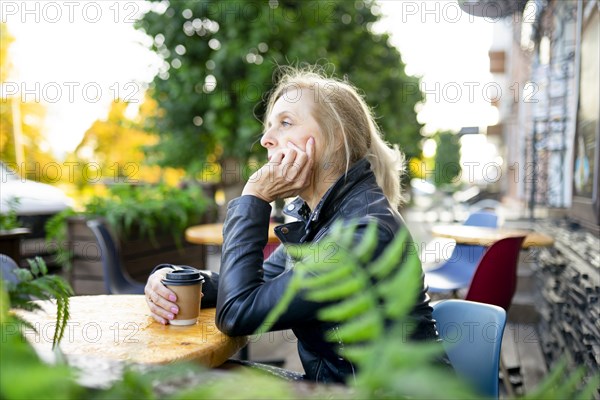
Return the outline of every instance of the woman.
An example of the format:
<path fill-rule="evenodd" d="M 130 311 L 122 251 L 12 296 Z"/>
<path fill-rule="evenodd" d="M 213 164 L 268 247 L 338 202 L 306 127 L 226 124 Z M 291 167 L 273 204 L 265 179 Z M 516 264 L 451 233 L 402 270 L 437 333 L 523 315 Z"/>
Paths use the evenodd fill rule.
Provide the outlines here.
<path fill-rule="evenodd" d="M 231 336 L 252 334 L 280 300 L 294 272 L 292 259 L 286 256 L 285 245 L 318 241 L 328 233 L 335 220 L 357 220 L 356 241 L 360 239 L 370 221 L 378 221 L 378 246 L 372 258 L 378 257 L 404 224 L 397 210 L 400 200 L 400 171 L 403 159 L 397 149 L 392 149 L 383 141 L 368 107 L 362 98 L 349 83 L 327 78 L 313 72 L 290 70 L 281 79 L 269 98 L 261 143 L 268 151 L 268 162 L 250 177 L 243 190 L 242 196 L 229 202 L 223 233 L 224 239 L 220 274 L 205 274 L 204 304 L 216 301 L 216 323 L 220 330 Z M 316 319 L 317 310 L 324 305 L 297 297 L 271 330 L 292 329 L 297 337 L 299 354 L 308 379 L 320 382 L 342 382 L 354 373 L 353 365 L 335 353 L 335 345 L 325 340 L 324 333 L 334 326 Z M 153 317 L 162 324 L 167 323 L 177 311 L 174 294 L 159 282 L 166 273 L 164 267 L 151 275 L 146 286 L 146 295 Z M 267 242 L 269 220 L 272 200 L 297 196 L 283 211 L 299 221 L 276 227 L 276 233 L 283 244 L 264 262 L 262 249 Z M 437 337 L 426 290 L 423 286 L 412 315 L 418 324 L 413 337 L 419 339 Z"/>

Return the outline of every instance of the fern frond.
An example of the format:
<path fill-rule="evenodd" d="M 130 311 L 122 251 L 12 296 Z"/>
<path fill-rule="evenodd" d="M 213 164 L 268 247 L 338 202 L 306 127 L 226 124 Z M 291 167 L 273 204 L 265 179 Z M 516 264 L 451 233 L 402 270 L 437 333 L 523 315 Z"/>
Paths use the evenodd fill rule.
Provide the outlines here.
<path fill-rule="evenodd" d="M 40 275 L 40 271 L 38 265 L 37 259 L 27 259 L 28 264 L 29 264 L 32 275 L 36 277 L 39 275 Z"/>
<path fill-rule="evenodd" d="M 588 381 L 578 394 L 575 397 L 576 400 L 585 400 L 592 399 L 595 393 L 597 392 L 600 385 L 600 374 L 594 374 Z"/>
<path fill-rule="evenodd" d="M 340 322 L 348 320 L 359 315 L 373 310 L 377 305 L 376 300 L 370 291 L 365 291 L 346 299 L 335 305 L 335 307 L 326 307 L 319 312 L 319 318 L 326 321 Z"/>
<path fill-rule="evenodd" d="M 377 279 L 385 279 L 398 265 L 406 248 L 406 241 L 408 237 L 408 231 L 403 228 L 398 234 L 392 243 L 384 250 L 383 254 L 374 261 L 369 268 L 371 275 Z"/>
<path fill-rule="evenodd" d="M 327 335 L 327 339 L 333 342 L 354 343 L 358 343 L 378 338 L 381 334 L 383 330 L 383 321 L 379 313 L 375 312 L 361 314 L 359 317 L 344 322 L 340 327 L 331 331 Z"/>
<path fill-rule="evenodd" d="M 398 319 L 409 313 L 415 302 L 422 285 L 421 270 L 421 263 L 417 256 L 410 256 L 399 270 L 392 278 L 380 283 L 376 288 L 379 295 L 385 299 L 384 308 L 386 317 L 394 319 Z"/>
<path fill-rule="evenodd" d="M 69 308 L 69 303 L 68 298 L 59 297 L 57 300 L 57 314 L 56 323 L 57 323 L 53 337 L 52 349 L 55 349 L 64 335 L 65 329 L 67 325 L 68 321 L 70 317 Z"/>
<path fill-rule="evenodd" d="M 339 350 L 341 356 L 350 361 L 357 364 L 365 365 L 372 359 L 373 355 L 373 350 L 372 345 L 361 343 L 363 344 L 345 346 Z"/>
<path fill-rule="evenodd" d="M 21 280 L 15 285 L 9 287 L 8 294 L 10 303 L 13 308 L 18 308 L 30 311 L 35 311 L 41 309 L 39 304 L 30 300 L 33 298 L 40 300 L 45 300 L 56 299 L 57 309 L 56 326 L 53 338 L 53 349 L 56 347 L 64 335 L 65 330 L 69 317 L 69 297 L 73 295 L 73 291 L 69 284 L 60 277 L 52 275 L 47 275 L 48 270 L 44 260 L 40 257 L 27 260 L 31 270 L 21 269 L 19 268 L 14 271 L 16 276 Z"/>
<path fill-rule="evenodd" d="M 19 269 L 14 270 L 13 272 L 17 278 L 20 282 L 28 282 L 34 279 L 34 277 L 31 271 L 27 269 L 17 268 Z"/>
<path fill-rule="evenodd" d="M 542 399 L 546 397 L 548 393 L 552 392 L 557 384 L 566 373 L 567 366 L 567 362 L 565 357 L 558 362 L 546 377 L 541 383 L 534 391 L 529 393 L 526 397 L 528 399 Z"/>
<path fill-rule="evenodd" d="M 345 249 L 349 248 L 353 245 L 354 239 L 354 235 L 357 227 L 355 222 L 350 222 L 345 224 L 341 221 L 338 221 L 341 228 L 341 233 L 336 243 L 341 247 Z"/>
<path fill-rule="evenodd" d="M 317 274 L 313 274 L 306 276 L 303 286 L 308 289 L 314 289 L 334 284 L 339 281 L 352 275 L 357 266 L 348 259 L 346 260 L 349 262 L 343 262 L 342 264 L 330 269 L 331 270 Z"/>
<path fill-rule="evenodd" d="M 368 224 L 364 234 L 362 241 L 352 250 L 352 254 L 362 263 L 366 263 L 370 261 L 373 254 L 377 246 L 377 224 L 374 220 Z"/>
<path fill-rule="evenodd" d="M 307 299 L 318 302 L 323 302 L 334 301 L 344 299 L 364 289 L 367 283 L 365 278 L 362 276 L 353 276 L 340 281 L 335 285 L 324 288 L 314 289 L 307 292 L 305 296 Z"/>
<path fill-rule="evenodd" d="M 255 333 L 260 334 L 267 332 L 271 329 L 282 314 L 287 310 L 293 299 L 299 292 L 302 287 L 302 281 L 304 276 L 303 271 L 296 271 L 290 282 L 287 288 L 279 302 L 269 313 L 261 325 Z"/>

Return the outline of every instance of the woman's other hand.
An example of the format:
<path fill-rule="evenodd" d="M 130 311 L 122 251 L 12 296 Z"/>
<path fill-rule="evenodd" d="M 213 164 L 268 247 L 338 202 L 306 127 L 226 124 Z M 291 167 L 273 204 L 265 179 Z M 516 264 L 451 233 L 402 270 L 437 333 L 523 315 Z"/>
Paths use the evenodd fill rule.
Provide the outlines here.
<path fill-rule="evenodd" d="M 175 302 L 177 299 L 175 293 L 168 289 L 162 282 L 168 272 L 173 271 L 169 268 L 162 268 L 153 273 L 148 279 L 145 289 L 145 295 L 146 301 L 154 319 L 165 326 L 170 320 L 174 319 L 179 310 Z"/>

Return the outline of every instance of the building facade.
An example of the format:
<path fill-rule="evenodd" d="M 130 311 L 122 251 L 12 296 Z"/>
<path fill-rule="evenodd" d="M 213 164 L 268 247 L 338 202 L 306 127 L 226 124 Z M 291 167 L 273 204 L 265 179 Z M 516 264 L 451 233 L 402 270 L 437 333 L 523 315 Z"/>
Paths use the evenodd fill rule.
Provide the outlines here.
<path fill-rule="evenodd" d="M 464 11 L 485 18 L 496 19 L 493 44 L 490 50 L 490 71 L 505 93 L 497 104 L 500 116 L 500 124 L 488 128 L 488 132 L 502 137 L 506 173 L 502 188 L 505 199 L 515 202 L 526 208 L 531 227 L 554 237 L 556 246 L 537 251 L 534 270 L 536 308 L 540 318 L 538 328 L 544 355 L 549 368 L 564 356 L 573 365 L 584 365 L 590 374 L 600 374 L 600 199 L 599 195 L 600 105 L 599 59 L 600 55 L 600 0 L 464 0 L 458 0 Z"/>

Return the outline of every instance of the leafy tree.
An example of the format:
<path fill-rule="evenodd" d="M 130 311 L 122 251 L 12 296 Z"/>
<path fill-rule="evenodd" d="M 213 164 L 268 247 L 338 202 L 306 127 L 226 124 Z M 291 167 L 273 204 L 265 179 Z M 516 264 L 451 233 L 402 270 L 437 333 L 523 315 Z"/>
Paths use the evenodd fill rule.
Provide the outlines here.
<path fill-rule="evenodd" d="M 460 159 L 460 150 L 461 148 L 458 135 L 449 131 L 440 131 L 435 134 L 434 139 L 436 142 L 437 148 L 434 161 L 435 161 L 435 169 L 434 182 L 437 187 L 456 183 L 456 178 L 461 174 Z"/>
<path fill-rule="evenodd" d="M 380 18 L 378 8 L 372 0 L 345 1 L 339 0 L 325 1 L 213 1 L 185 1 L 154 3 L 154 10 L 142 17 L 136 26 L 154 39 L 152 49 L 162 56 L 164 63 L 153 83 L 153 95 L 164 114 L 155 120 L 160 142 L 148 151 L 160 164 L 186 168 L 190 174 L 202 170 L 208 160 L 222 164 L 231 159 L 244 163 L 260 153 L 258 142 L 262 128 L 260 121 L 264 113 L 263 95 L 273 87 L 273 74 L 277 65 L 298 64 L 319 64 L 337 76 L 347 76 L 350 81 L 363 90 L 369 104 L 373 107 L 388 141 L 399 145 L 409 157 L 417 155 L 420 125 L 416 119 L 415 104 L 423 100 L 417 78 L 407 76 L 398 50 L 389 44 L 388 34 L 374 34 L 370 27 Z"/>
<path fill-rule="evenodd" d="M 8 58 L 8 49 L 14 39 L 9 33 L 7 27 L 5 23 L 0 23 L 0 82 L 5 82 L 8 78 L 9 72 L 11 68 L 11 64 Z"/>
<path fill-rule="evenodd" d="M 16 169 L 27 173 L 27 178 L 35 180 L 54 180 L 55 177 L 41 172 L 44 166 L 56 159 L 51 155 L 50 148 L 43 135 L 43 125 L 46 111 L 44 105 L 39 102 L 22 102 L 19 94 L 0 98 L 0 159 Z M 12 66 L 9 56 L 9 48 L 14 39 L 10 34 L 5 23 L 0 23 L 0 84 L 5 85 L 10 77 Z M 23 161 L 27 165 L 16 165 L 17 157 L 15 150 L 14 127 L 13 117 L 20 114 L 19 122 L 22 133 L 21 137 L 24 155 Z"/>
<path fill-rule="evenodd" d="M 157 137 L 144 129 L 144 121 L 157 113 L 156 101 L 149 97 L 140 105 L 137 117 L 132 118 L 127 116 L 127 109 L 130 105 L 129 103 L 119 100 L 113 102 L 105 119 L 95 121 L 85 133 L 83 138 L 76 148 L 74 154 L 70 155 L 70 161 L 76 161 L 77 182 L 81 187 L 90 181 L 94 182 L 100 179 L 98 175 L 102 176 L 104 180 L 114 183 L 121 182 L 127 183 L 152 182 L 163 179 L 165 171 L 156 166 L 150 166 L 145 162 L 144 147 L 156 143 Z"/>

